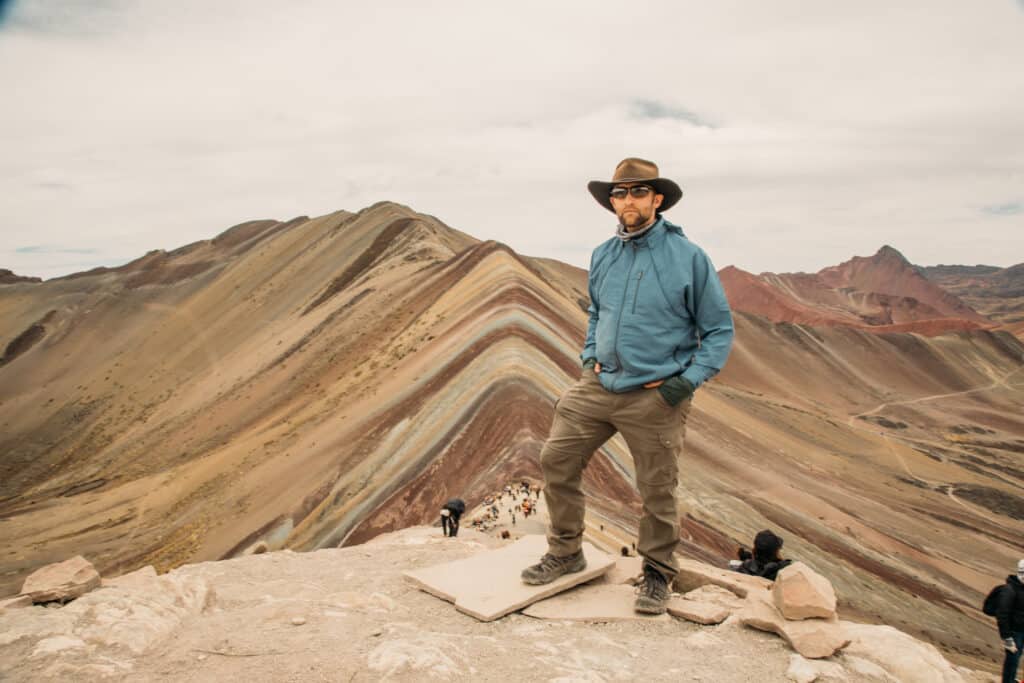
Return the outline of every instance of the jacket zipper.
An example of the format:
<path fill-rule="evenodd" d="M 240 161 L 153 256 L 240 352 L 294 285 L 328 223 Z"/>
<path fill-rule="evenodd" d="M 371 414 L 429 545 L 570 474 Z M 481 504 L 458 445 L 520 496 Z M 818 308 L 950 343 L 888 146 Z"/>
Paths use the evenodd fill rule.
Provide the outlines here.
<path fill-rule="evenodd" d="M 642 278 L 644 274 L 644 270 L 640 270 L 638 274 L 637 282 L 633 304 L 632 309 L 632 314 L 636 314 L 636 307 Z"/>
<path fill-rule="evenodd" d="M 636 252 L 637 248 L 635 242 L 631 242 L 633 249 L 629 269 L 626 280 L 627 284 L 623 289 L 622 300 L 620 304 L 619 313 L 616 329 L 616 336 L 614 342 L 615 355 L 620 372 L 623 367 L 618 351 L 618 341 L 620 333 L 623 314 L 628 292 L 628 282 L 631 281 L 633 268 L 636 260 Z"/>

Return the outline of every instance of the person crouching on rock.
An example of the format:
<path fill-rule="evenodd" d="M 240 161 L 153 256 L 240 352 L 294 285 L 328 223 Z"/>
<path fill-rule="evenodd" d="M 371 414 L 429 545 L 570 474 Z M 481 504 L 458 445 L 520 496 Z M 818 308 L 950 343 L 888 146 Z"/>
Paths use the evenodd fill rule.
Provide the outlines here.
<path fill-rule="evenodd" d="M 459 525 L 459 520 L 465 509 L 465 503 L 460 499 L 456 498 L 448 501 L 443 507 L 441 511 L 441 522 L 444 535 L 452 537 L 457 536 Z"/>
<path fill-rule="evenodd" d="M 739 561 L 730 562 L 730 566 L 738 572 L 750 575 L 759 576 L 774 581 L 779 571 L 790 564 L 792 560 L 782 558 L 780 552 L 783 545 L 783 539 L 769 530 L 762 530 L 755 536 L 753 554 L 745 548 L 740 548 L 738 553 Z"/>

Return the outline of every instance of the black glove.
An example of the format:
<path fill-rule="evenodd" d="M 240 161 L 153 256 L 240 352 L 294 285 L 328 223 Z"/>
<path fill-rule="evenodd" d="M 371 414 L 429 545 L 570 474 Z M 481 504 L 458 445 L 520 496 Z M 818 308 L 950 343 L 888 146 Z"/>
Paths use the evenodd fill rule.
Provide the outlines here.
<path fill-rule="evenodd" d="M 680 375 L 671 377 L 658 386 L 657 389 L 671 406 L 676 406 L 693 395 L 695 387 L 686 379 Z"/>

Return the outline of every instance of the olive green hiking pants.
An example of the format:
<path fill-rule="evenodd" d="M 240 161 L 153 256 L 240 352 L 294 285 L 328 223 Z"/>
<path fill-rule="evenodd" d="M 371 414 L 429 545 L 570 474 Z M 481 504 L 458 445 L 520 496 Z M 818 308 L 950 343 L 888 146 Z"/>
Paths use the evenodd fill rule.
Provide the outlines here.
<path fill-rule="evenodd" d="M 581 549 L 585 509 L 582 474 L 594 452 L 617 432 L 621 432 L 633 457 L 638 488 L 643 504 L 637 547 L 638 553 L 670 581 L 679 570 L 673 555 L 679 539 L 679 518 L 675 493 L 678 480 L 678 460 L 682 453 L 687 417 L 692 403 L 689 399 L 674 407 L 669 405 L 657 389 L 642 389 L 621 393 L 607 392 L 591 369 L 585 369 L 581 378 L 556 401 L 552 428 L 540 456 L 545 481 L 544 494 L 550 517 L 548 536 L 549 552 L 559 557 L 572 554 Z"/>

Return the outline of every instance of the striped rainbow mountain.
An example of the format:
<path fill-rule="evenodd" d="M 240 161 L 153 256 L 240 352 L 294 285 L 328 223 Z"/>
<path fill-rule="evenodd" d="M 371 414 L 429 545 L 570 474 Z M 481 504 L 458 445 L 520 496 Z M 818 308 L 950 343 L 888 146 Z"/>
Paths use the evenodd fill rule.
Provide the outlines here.
<path fill-rule="evenodd" d="M 386 530 L 433 522 L 440 504 L 456 494 L 474 505 L 513 477 L 540 480 L 537 456 L 549 428 L 554 398 L 579 375 L 578 355 L 586 325 L 586 272 L 553 260 L 520 256 L 501 243 L 479 240 L 398 204 L 383 202 L 356 213 L 249 222 L 175 251 L 154 251 L 120 268 L 103 268 L 42 282 L 8 273 L 0 284 L 0 478 L 0 594 L 15 593 L 25 575 L 42 564 L 84 553 L 106 576 L 153 564 L 161 571 L 186 562 L 233 557 L 259 547 L 304 550 L 362 542 Z M 722 269 L 735 311 L 737 339 L 728 367 L 698 393 L 682 462 L 683 553 L 722 565 L 760 529 L 770 526 L 786 538 L 785 552 L 811 563 L 835 582 L 845 618 L 883 621 L 931 640 L 962 661 L 991 657 L 992 624 L 978 612 L 983 593 L 1017 560 L 1024 530 L 1024 343 L 948 291 L 916 281 L 912 292 L 887 291 L 864 260 L 811 277 L 756 275 Z M 618 436 L 599 451 L 586 474 L 589 536 L 613 550 L 633 536 L 640 510 L 629 452 Z M 876 260 L 890 270 L 899 266 L 885 249 Z M 930 309 L 945 322 L 927 325 Z"/>

